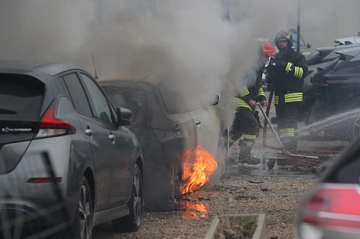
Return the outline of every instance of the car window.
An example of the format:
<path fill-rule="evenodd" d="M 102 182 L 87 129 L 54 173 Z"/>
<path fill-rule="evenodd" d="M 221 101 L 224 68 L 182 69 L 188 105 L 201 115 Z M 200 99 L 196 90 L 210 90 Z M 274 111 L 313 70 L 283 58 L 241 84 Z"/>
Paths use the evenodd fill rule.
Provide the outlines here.
<path fill-rule="evenodd" d="M 0 113 L 1 119 L 28 120 L 35 120 L 39 118 L 40 109 L 43 97 L 45 91 L 45 87 L 43 83 L 31 77 L 18 75 L 0 74 Z"/>
<path fill-rule="evenodd" d="M 89 93 L 89 97 L 94 107 L 95 112 L 98 117 L 99 121 L 103 122 L 104 123 L 115 123 L 114 116 L 114 115 L 111 109 L 107 100 L 107 99 L 98 86 L 91 78 L 86 75 L 82 73 L 81 72 L 81 77 Z"/>
<path fill-rule="evenodd" d="M 293 45 L 296 46 L 297 42 L 298 35 L 295 33 L 291 33 L 292 35 L 293 41 Z M 305 42 L 304 41 L 300 35 L 300 45 L 302 46 L 306 46 Z"/>
<path fill-rule="evenodd" d="M 136 89 L 125 87 L 126 88 L 107 86 L 102 86 L 103 90 L 105 91 L 113 105 L 124 107 L 128 109 L 132 112 L 129 126 L 133 132 L 137 132 L 143 122 L 144 118 L 144 110 L 148 108 L 148 103 L 147 92 L 141 89 Z"/>
<path fill-rule="evenodd" d="M 69 92 L 76 111 L 81 114 L 89 117 L 93 117 L 89 102 L 84 90 L 76 73 L 70 73 L 72 74 L 64 75 L 63 77 L 64 81 Z"/>
<path fill-rule="evenodd" d="M 165 105 L 166 112 L 169 114 L 176 114 L 188 112 L 195 110 L 199 108 L 204 107 L 204 104 L 200 101 L 189 101 L 187 97 L 187 95 L 192 95 L 188 92 L 192 89 L 188 89 L 181 87 L 179 87 L 175 88 L 170 81 L 168 82 L 164 81 L 160 83 L 156 86 L 156 87 Z"/>

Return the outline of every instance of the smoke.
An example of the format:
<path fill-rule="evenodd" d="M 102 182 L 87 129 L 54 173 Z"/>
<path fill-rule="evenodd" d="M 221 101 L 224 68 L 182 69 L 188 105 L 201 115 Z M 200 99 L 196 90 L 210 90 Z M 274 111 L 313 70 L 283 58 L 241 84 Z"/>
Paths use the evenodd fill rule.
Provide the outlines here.
<path fill-rule="evenodd" d="M 153 73 L 159 78 L 167 80 L 169 89 L 181 92 L 183 97 L 182 105 L 207 104 L 215 99 L 216 94 L 222 94 L 220 106 L 226 125 L 230 125 L 236 107 L 233 95 L 245 85 L 244 74 L 252 65 L 256 59 L 257 43 L 256 38 L 266 37 L 274 33 L 277 26 L 268 19 L 274 19 L 275 9 L 288 6 L 296 1 L 266 0 L 248 0 L 244 1 L 230 0 L 177 0 L 173 1 L 161 0 L 51 0 L 11 1 L 1 0 L 0 18 L 2 33 L 0 54 L 2 59 L 11 59 L 69 61 L 79 64 L 90 72 L 94 72 L 92 52 L 95 58 L 96 69 L 100 79 L 111 79 L 128 78 L 139 80 Z"/>

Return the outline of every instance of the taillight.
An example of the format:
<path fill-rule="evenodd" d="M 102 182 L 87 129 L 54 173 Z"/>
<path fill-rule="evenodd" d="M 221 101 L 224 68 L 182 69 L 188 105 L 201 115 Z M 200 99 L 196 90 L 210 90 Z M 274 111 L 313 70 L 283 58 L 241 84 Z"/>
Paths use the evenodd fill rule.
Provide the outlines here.
<path fill-rule="evenodd" d="M 333 230 L 341 229 L 350 230 L 360 230 L 360 185 L 346 185 L 332 184 L 330 185 L 325 185 L 321 186 L 315 190 L 300 208 L 297 223 L 297 231 L 301 238 L 323 238 L 314 236 L 315 235 L 321 235 L 321 228 L 327 228 Z"/>
<path fill-rule="evenodd" d="M 329 82 L 327 78 L 315 78 L 314 80 L 314 78 L 311 80 L 312 84 L 313 84 L 317 86 L 328 87 Z"/>
<path fill-rule="evenodd" d="M 42 118 L 39 131 L 37 135 L 36 134 L 36 138 L 40 138 L 56 136 L 64 135 L 69 134 L 73 134 L 77 131 L 76 130 L 71 124 L 65 121 L 57 119 L 54 117 L 55 107 L 53 104 L 48 110 L 43 118 Z"/>
<path fill-rule="evenodd" d="M 306 76 L 311 74 L 313 71 L 314 70 L 308 70 L 306 74 Z"/>
<path fill-rule="evenodd" d="M 314 78 L 310 81 L 315 85 L 319 86 L 323 86 L 327 87 L 331 81 L 342 81 L 350 79 L 352 77 L 344 76 L 329 76 L 331 77 L 318 78 Z"/>

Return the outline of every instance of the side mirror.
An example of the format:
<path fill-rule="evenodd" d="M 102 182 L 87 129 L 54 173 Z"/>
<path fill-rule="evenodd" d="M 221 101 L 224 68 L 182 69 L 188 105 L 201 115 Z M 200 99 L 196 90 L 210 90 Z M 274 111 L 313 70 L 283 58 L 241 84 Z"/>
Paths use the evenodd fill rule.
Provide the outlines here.
<path fill-rule="evenodd" d="M 307 46 L 306 44 L 307 48 L 311 48 L 312 45 L 308 43 L 307 42 Z"/>
<path fill-rule="evenodd" d="M 213 104 L 214 105 L 215 105 L 219 104 L 220 100 L 220 94 L 217 94 L 216 98 Z"/>
<path fill-rule="evenodd" d="M 130 119 L 132 114 L 131 110 L 130 110 L 126 108 L 118 107 L 117 110 L 117 122 L 119 126 L 126 125 L 130 124 Z"/>
<path fill-rule="evenodd" d="M 317 67 L 317 71 L 320 72 L 324 71 L 324 69 L 320 67 Z"/>

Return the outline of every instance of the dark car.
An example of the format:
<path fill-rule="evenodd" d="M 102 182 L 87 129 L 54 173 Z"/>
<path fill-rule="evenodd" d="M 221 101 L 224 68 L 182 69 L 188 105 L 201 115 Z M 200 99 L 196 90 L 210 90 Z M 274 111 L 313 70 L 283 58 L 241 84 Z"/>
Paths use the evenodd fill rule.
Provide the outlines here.
<path fill-rule="evenodd" d="M 303 103 L 300 109 L 299 108 L 301 119 L 300 117 L 299 121 L 304 121 L 306 125 L 310 125 L 314 120 L 310 118 L 311 108 L 314 103 L 315 99 L 315 93 L 314 86 L 311 80 L 316 73 L 317 73 L 317 69 L 320 69 L 327 65 L 330 62 L 339 57 L 339 51 L 355 47 L 359 47 L 356 45 L 341 45 L 337 46 L 327 47 L 322 47 L 316 48 L 317 53 L 312 56 L 307 60 L 308 66 L 308 70 L 307 75 L 304 79 L 303 88 Z M 308 131 L 313 134 L 312 130 Z M 316 136 L 315 132 L 314 135 L 312 136 Z"/>
<path fill-rule="evenodd" d="M 360 84 L 359 80 L 360 76 L 360 46 L 354 45 L 355 47 L 348 48 L 335 51 L 339 56 L 321 67 L 318 67 L 311 79 L 314 86 L 315 94 L 315 100 L 311 108 L 310 123 L 316 126 L 312 127 L 313 134 L 321 134 L 331 139 L 352 140 L 357 137 L 360 132 L 358 121 L 358 114 L 356 111 L 360 109 Z"/>
<path fill-rule="evenodd" d="M 89 73 L 73 64 L 65 63 L 10 61 L 0 61 L 0 218 L 0 235 L 5 236 L 14 235 L 14 238 L 20 238 L 21 233 L 30 234 L 35 238 L 91 238 L 93 226 L 112 220 L 114 230 L 138 230 L 141 224 L 143 201 L 143 156 L 136 137 L 127 127 L 132 112 L 124 108 L 115 109 L 102 89 Z"/>
<path fill-rule="evenodd" d="M 295 229 L 294 234 L 296 239 L 318 239 L 316 238 L 336 239 L 340 238 L 353 239 L 360 238 L 360 208 L 358 204 L 360 200 L 360 188 L 359 184 L 360 168 L 360 137 L 344 150 L 338 158 L 324 166 L 324 170 L 318 182 L 302 199 L 298 207 L 295 219 Z"/>
<path fill-rule="evenodd" d="M 200 146 L 213 156 L 217 162 L 217 168 L 205 186 L 211 184 L 217 177 L 221 178 L 225 173 L 225 162 L 228 157 L 228 132 L 226 127 L 222 124 L 218 108 L 210 103 L 206 105 L 198 105 L 193 101 L 192 105 L 186 105 L 184 99 L 180 97 L 178 88 L 174 91 L 169 89 L 164 81 L 157 81 L 156 76 L 144 81 L 126 80 L 108 80 L 99 82 L 114 104 L 120 105 L 128 108 L 134 113 L 134 119 L 129 127 L 137 136 L 143 151 L 146 171 L 144 175 L 145 191 L 145 205 L 152 210 L 160 210 L 171 207 L 177 200 L 182 193 L 180 189 L 183 184 L 184 174 L 189 173 L 184 165 L 184 154 L 188 150 L 193 150 Z"/>

